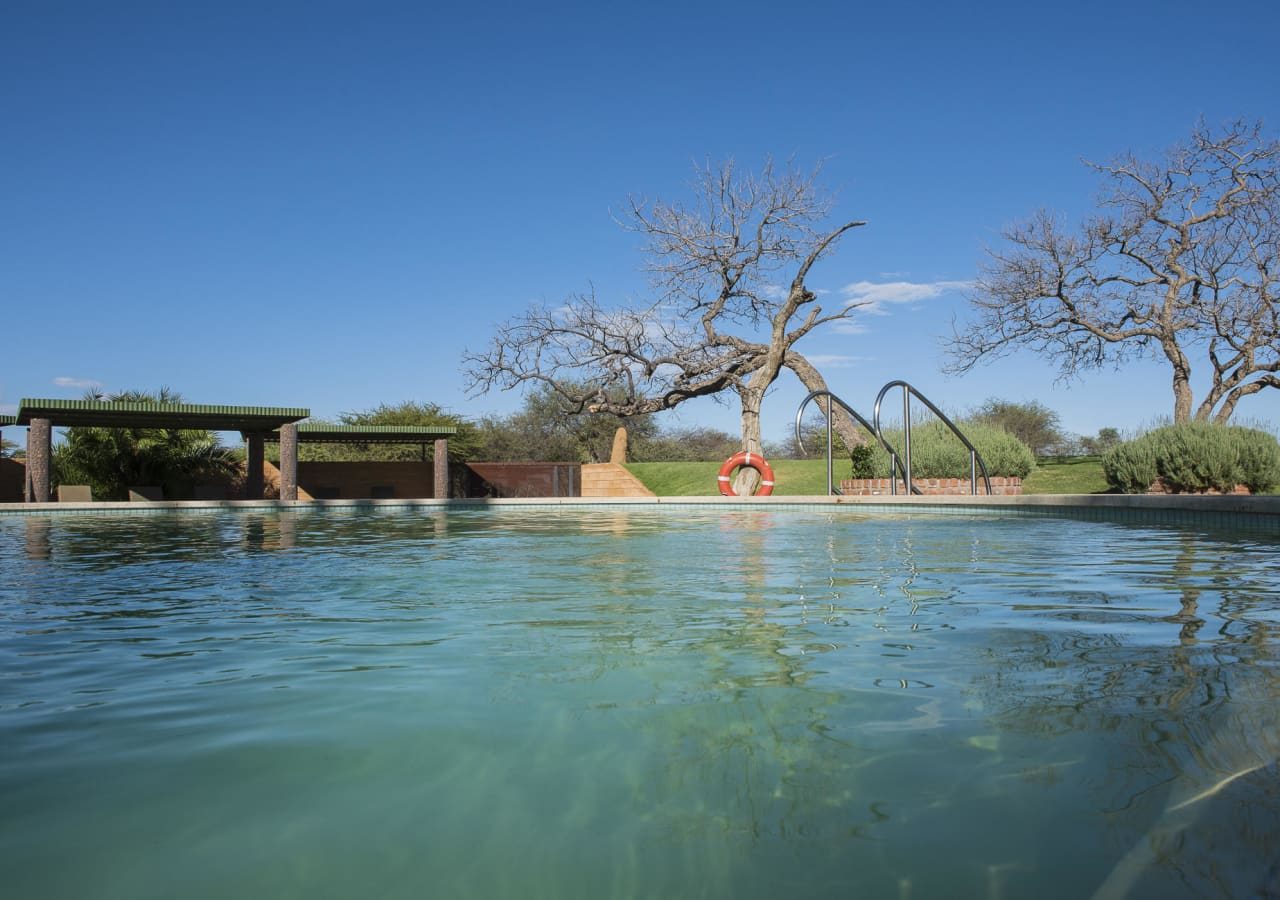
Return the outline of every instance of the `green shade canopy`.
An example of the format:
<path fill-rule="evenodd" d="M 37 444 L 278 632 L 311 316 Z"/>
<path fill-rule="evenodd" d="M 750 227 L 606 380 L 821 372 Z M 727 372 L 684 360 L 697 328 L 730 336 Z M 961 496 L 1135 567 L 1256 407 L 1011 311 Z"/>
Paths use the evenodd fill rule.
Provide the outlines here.
<path fill-rule="evenodd" d="M 298 425 L 298 442 L 303 443 L 350 443 L 421 444 L 437 439 L 456 435 L 457 428 L 453 426 L 401 426 L 387 425 L 365 426 L 302 423 Z M 264 435 L 265 440 L 275 442 L 279 440 L 279 431 Z"/>
<path fill-rule="evenodd" d="M 137 427 L 203 429 L 218 431 L 269 432 L 283 425 L 307 418 L 310 414 L 309 409 L 177 403 L 173 404 L 25 398 L 20 401 L 15 424 L 29 425 L 32 419 L 48 419 L 53 426 Z"/>
<path fill-rule="evenodd" d="M 13 425 L 17 423 L 17 419 L 16 416 L 0 415 L 0 427 Z"/>

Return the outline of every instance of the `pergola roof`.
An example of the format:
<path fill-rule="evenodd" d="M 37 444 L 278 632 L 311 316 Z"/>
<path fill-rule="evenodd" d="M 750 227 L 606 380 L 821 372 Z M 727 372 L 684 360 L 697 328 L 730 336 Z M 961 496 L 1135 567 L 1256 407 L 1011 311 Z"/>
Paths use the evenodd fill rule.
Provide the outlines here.
<path fill-rule="evenodd" d="M 125 402 L 53 399 L 24 399 L 20 401 L 15 424 L 29 425 L 32 418 L 48 419 L 55 426 L 137 427 L 204 429 L 218 431 L 267 432 L 308 417 L 310 409 L 173 403 Z"/>
<path fill-rule="evenodd" d="M 303 443 L 381 443 L 422 444 L 438 438 L 446 438 L 456 434 L 457 428 L 453 426 L 403 426 L 383 425 L 371 426 L 335 425 L 320 423 L 303 423 L 298 425 L 298 442 Z M 270 442 L 279 441 L 279 431 L 264 435 L 264 439 Z"/>

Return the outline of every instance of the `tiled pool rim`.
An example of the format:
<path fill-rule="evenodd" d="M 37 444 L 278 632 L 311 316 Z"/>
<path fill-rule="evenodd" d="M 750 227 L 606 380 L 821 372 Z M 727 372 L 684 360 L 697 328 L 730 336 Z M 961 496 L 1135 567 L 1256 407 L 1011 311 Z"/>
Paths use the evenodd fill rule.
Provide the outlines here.
<path fill-rule="evenodd" d="M 1227 528 L 1280 536 L 1280 496 L 1119 495 L 927 496 L 780 496 L 741 498 L 711 497 L 565 498 L 325 500 L 293 501 L 187 501 L 0 504 L 0 515 L 79 515 L 122 514 L 137 515 L 228 510 L 301 511 L 328 509 L 534 509 L 669 508 L 690 507 L 698 509 L 842 509 L 864 513 L 906 513 L 1022 517 L 1052 517 L 1122 523 Z"/>

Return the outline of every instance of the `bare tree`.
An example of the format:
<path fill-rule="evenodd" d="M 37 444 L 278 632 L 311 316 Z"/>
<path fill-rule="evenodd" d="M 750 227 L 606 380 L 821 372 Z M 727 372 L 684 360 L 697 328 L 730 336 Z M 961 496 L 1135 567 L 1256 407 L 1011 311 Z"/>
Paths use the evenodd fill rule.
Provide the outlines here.
<path fill-rule="evenodd" d="M 625 226 L 644 236 L 654 297 L 644 303 L 605 307 L 592 292 L 575 296 L 559 309 L 540 305 L 500 326 L 487 350 L 463 357 L 471 393 L 532 383 L 547 385 L 561 397 L 569 411 L 592 410 L 626 417 L 669 409 L 692 398 L 735 391 L 740 401 L 742 449 L 761 452 L 760 412 L 765 393 L 786 366 L 812 390 L 827 387 L 818 371 L 792 347 L 819 326 L 849 317 L 858 303 L 845 302 L 826 313 L 805 283 L 811 269 L 850 230 L 866 223 L 856 221 L 826 226 L 832 199 L 817 186 L 818 170 L 802 174 L 789 165 L 779 172 L 768 162 L 759 175 L 738 173 L 731 161 L 698 169 L 691 204 L 630 200 Z M 852 422 L 841 418 L 835 423 L 851 447 L 862 440 Z M 744 469 L 735 487 L 740 492 L 755 488 L 755 473 Z"/>
<path fill-rule="evenodd" d="M 1160 162 L 1146 162 L 1127 154 L 1108 164 L 1089 164 L 1105 181 L 1100 213 L 1072 232 L 1045 211 L 1005 232 L 1008 248 L 993 252 L 970 300 L 979 315 L 954 333 L 949 346 L 952 372 L 965 372 L 981 360 L 998 357 L 1018 348 L 1030 348 L 1056 361 L 1063 376 L 1145 355 L 1166 359 L 1171 369 L 1175 421 L 1200 420 L 1228 421 L 1242 398 L 1280 384 L 1280 311 L 1277 307 L 1277 280 L 1280 270 L 1280 142 L 1263 138 L 1261 124 L 1236 123 L 1217 132 L 1200 124 L 1188 141 L 1175 147 Z M 1192 389 L 1193 355 L 1208 357 L 1210 385 L 1197 406 Z"/>

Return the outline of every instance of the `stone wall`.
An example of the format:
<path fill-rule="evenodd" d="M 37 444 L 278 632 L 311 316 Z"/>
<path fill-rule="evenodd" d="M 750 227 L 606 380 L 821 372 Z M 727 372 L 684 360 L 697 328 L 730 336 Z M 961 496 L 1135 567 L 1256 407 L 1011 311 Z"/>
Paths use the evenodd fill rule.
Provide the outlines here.
<path fill-rule="evenodd" d="M 969 479 L 940 479 L 912 478 L 915 485 L 924 495 L 969 495 L 971 492 Z M 847 496 L 863 496 L 890 495 L 892 491 L 892 480 L 888 478 L 877 479 L 847 479 L 840 482 L 841 492 Z M 1019 495 L 1023 492 L 1021 478 L 1012 477 L 990 477 L 993 495 Z M 897 480 L 897 494 L 904 495 L 906 491 L 903 481 Z M 979 480 L 978 495 L 985 495 L 985 484 Z"/>

